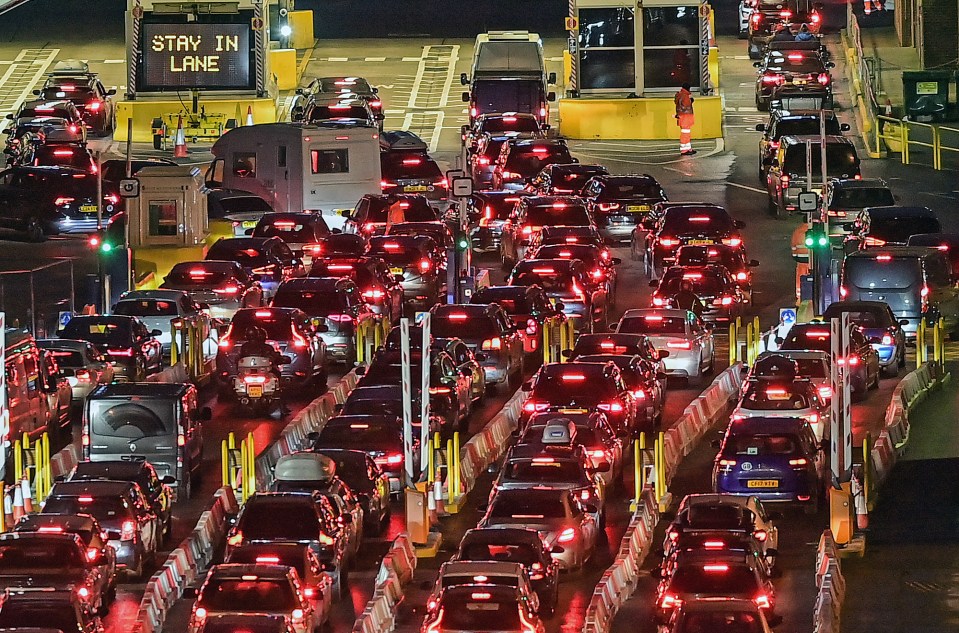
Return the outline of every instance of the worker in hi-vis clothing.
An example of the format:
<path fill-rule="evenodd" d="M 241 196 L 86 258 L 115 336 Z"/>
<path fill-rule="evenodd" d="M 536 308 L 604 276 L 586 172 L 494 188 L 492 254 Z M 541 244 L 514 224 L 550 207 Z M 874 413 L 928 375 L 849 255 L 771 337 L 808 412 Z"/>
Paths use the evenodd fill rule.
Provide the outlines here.
<path fill-rule="evenodd" d="M 693 100 L 690 90 L 690 84 L 684 83 L 681 88 L 676 94 L 674 98 L 675 108 L 675 115 L 677 123 L 680 128 L 680 155 L 692 155 L 696 153 L 691 144 L 691 134 L 694 123 Z"/>

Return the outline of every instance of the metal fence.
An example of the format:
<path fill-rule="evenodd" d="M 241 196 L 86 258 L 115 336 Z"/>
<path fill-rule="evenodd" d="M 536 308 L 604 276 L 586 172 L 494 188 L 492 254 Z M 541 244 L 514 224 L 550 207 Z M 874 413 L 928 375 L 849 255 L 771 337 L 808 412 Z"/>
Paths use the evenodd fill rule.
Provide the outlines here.
<path fill-rule="evenodd" d="M 75 312 L 77 292 L 86 280 L 77 278 L 76 258 L 58 258 L 46 264 L 30 268 L 0 270 L 0 309 L 5 312 L 8 326 L 26 328 L 40 338 L 56 334 L 59 314 L 63 312 Z M 0 262 L 0 268 L 11 266 L 13 262 Z"/>

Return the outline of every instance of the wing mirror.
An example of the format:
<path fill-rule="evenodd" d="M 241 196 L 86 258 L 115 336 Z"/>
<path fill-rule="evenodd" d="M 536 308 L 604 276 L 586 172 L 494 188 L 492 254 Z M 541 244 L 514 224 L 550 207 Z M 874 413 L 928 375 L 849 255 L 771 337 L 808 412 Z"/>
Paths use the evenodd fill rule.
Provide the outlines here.
<path fill-rule="evenodd" d="M 750 260 L 748 265 L 751 267 L 757 267 L 761 264 L 760 263 L 758 260 L 752 259 L 754 260 Z"/>
<path fill-rule="evenodd" d="M 177 484 L 177 478 L 171 475 L 165 475 L 160 479 L 161 483 L 168 485 L 173 485 Z"/>
<path fill-rule="evenodd" d="M 550 102 L 555 102 L 556 100 L 556 93 L 551 91 L 547 93 L 547 101 Z"/>
<path fill-rule="evenodd" d="M 756 131 L 761 132 L 765 132 L 765 124 L 761 123 L 757 124 L 756 123 L 755 129 Z"/>
<path fill-rule="evenodd" d="M 767 513 L 767 518 L 772 521 L 780 520 L 783 519 L 783 513 L 779 511 L 775 511 Z"/>
<path fill-rule="evenodd" d="M 360 365 L 356 367 L 354 371 L 357 376 L 363 376 L 367 373 L 367 369 L 365 365 Z"/>
<path fill-rule="evenodd" d="M 460 75 L 460 79 L 461 85 L 469 85 L 469 78 L 467 74 L 465 73 L 461 73 Z"/>
<path fill-rule="evenodd" d="M 150 335 L 154 337 L 159 336 L 160 336 L 164 333 L 161 330 L 157 329 L 153 329 L 150 331 Z"/>
<path fill-rule="evenodd" d="M 610 471 L 611 467 L 610 463 L 607 461 L 601 461 L 596 467 L 593 471 L 600 473 L 605 473 Z"/>
<path fill-rule="evenodd" d="M 594 514 L 599 511 L 597 505 L 589 503 L 585 503 L 581 505 L 585 513 Z"/>
<path fill-rule="evenodd" d="M 848 131 L 852 128 L 851 127 L 848 123 L 841 123 L 840 126 L 840 130 L 844 132 Z"/>
<path fill-rule="evenodd" d="M 613 257 L 610 261 L 612 265 L 616 266 L 621 264 L 622 263 L 622 259 L 621 258 Z"/>
<path fill-rule="evenodd" d="M 464 92 L 461 94 L 461 98 L 463 102 L 468 103 L 470 100 L 470 93 L 468 92 Z"/>
<path fill-rule="evenodd" d="M 523 383 L 522 388 L 523 391 L 532 391 L 533 387 L 533 384 L 531 380 L 528 380 Z"/>
<path fill-rule="evenodd" d="M 557 81 L 557 76 L 555 72 L 551 72 L 548 74 L 547 81 L 548 79 L 548 84 L 555 84 Z"/>
<path fill-rule="evenodd" d="M 647 285 L 651 288 L 657 288 L 659 284 L 657 280 L 650 280 Z"/>
<path fill-rule="evenodd" d="M 737 228 L 745 228 L 746 224 L 742 221 L 741 220 L 738 220 L 734 221 L 734 226 Z"/>
<path fill-rule="evenodd" d="M 474 359 L 479 362 L 482 362 L 488 360 L 489 356 L 487 353 L 483 352 L 479 352 L 474 355 Z"/>

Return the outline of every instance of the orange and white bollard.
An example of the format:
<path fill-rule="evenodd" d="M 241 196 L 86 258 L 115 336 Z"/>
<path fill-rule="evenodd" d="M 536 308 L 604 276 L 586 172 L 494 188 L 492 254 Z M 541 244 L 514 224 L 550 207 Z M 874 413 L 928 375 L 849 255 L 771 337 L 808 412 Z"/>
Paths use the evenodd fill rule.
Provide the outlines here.
<path fill-rule="evenodd" d="M 13 499 L 9 488 L 5 488 L 3 498 L 4 510 L 4 521 L 7 529 L 11 529 L 15 522 L 13 514 Z"/>
<path fill-rule="evenodd" d="M 13 504 L 12 511 L 13 524 L 16 524 L 24 515 L 24 504 L 22 490 L 21 486 L 14 484 Z"/>
<path fill-rule="evenodd" d="M 851 491 L 853 498 L 857 525 L 857 529 L 861 531 L 869 528 L 869 521 L 868 510 L 864 490 L 856 473 L 854 471 L 851 481 Z"/>
<path fill-rule="evenodd" d="M 27 477 L 23 477 L 20 482 L 20 486 L 23 498 L 24 512 L 26 514 L 31 514 L 34 512 L 34 508 L 30 483 Z"/>
<path fill-rule="evenodd" d="M 183 128 L 183 118 L 181 114 L 178 118 L 177 130 L 175 134 L 174 151 L 174 158 L 185 158 L 188 154 L 184 131 Z"/>
<path fill-rule="evenodd" d="M 250 126 L 254 125 L 254 119 L 252 110 L 252 106 L 250 105 L 247 110 L 245 126 Z"/>

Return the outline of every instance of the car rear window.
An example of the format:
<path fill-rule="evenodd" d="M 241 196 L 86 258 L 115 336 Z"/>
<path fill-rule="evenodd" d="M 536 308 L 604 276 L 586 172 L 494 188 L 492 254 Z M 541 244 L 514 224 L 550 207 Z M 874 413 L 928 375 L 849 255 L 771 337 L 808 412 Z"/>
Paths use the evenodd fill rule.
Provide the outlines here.
<path fill-rule="evenodd" d="M 592 268 L 598 265 L 598 261 L 600 257 L 598 248 L 590 245 L 560 245 L 555 244 L 544 246 L 537 251 L 537 258 L 544 259 L 581 259 L 588 268 Z"/>
<path fill-rule="evenodd" d="M 689 281 L 693 287 L 693 291 L 698 295 L 716 295 L 726 291 L 726 279 L 718 273 L 685 273 L 685 274 L 669 276 L 662 281 L 659 291 L 661 293 L 671 294 L 679 292 L 684 281 Z"/>
<path fill-rule="evenodd" d="M 444 601 L 441 606 L 442 612 L 441 622 L 444 630 L 459 630 L 466 631 L 489 630 L 521 630 L 518 605 L 515 600 L 503 601 L 493 600 L 471 600 L 464 602 L 448 603 Z M 490 595 L 479 590 L 475 595 Z"/>
<path fill-rule="evenodd" d="M 558 226 L 563 225 L 584 226 L 592 224 L 589 213 L 584 205 L 576 204 L 557 203 L 531 206 L 526 211 L 526 222 L 538 226 Z"/>
<path fill-rule="evenodd" d="M 723 563 L 698 563 L 694 564 L 681 565 L 676 569 L 670 584 L 670 591 L 674 593 L 717 594 L 734 594 L 755 593 L 759 588 L 756 574 L 746 566 Z"/>
<path fill-rule="evenodd" d="M 775 126 L 775 134 L 772 136 L 773 140 L 777 140 L 783 136 L 792 135 L 818 135 L 820 132 L 820 124 L 819 117 L 800 117 L 795 118 L 784 118 L 777 122 Z M 842 134 L 839 120 L 834 117 L 826 117 L 825 121 L 826 135 L 838 135 Z"/>
<path fill-rule="evenodd" d="M 622 181 L 612 181 L 607 183 L 602 192 L 602 198 L 648 198 L 652 197 L 659 198 L 661 195 L 661 189 L 658 183 L 651 179 L 649 180 L 640 180 L 624 182 Z"/>
<path fill-rule="evenodd" d="M 527 286 L 536 284 L 540 286 L 547 292 L 562 292 L 570 289 L 573 281 L 573 276 L 569 271 L 547 266 L 526 268 L 514 272 L 514 276 L 512 279 L 512 285 L 516 285 Z"/>
<path fill-rule="evenodd" d="M 395 449 L 399 443 L 399 437 L 394 433 L 380 425 L 369 425 L 357 422 L 352 424 L 339 424 L 327 425 L 321 432 L 316 444 L 320 446 L 348 447 L 363 450 L 384 450 Z"/>
<path fill-rule="evenodd" d="M 843 283 L 847 283 L 859 288 L 872 290 L 893 289 L 906 289 L 921 285 L 923 277 L 919 258 L 890 257 L 886 260 L 874 258 L 856 258 L 848 258 L 844 261 L 843 278 Z"/>
<path fill-rule="evenodd" d="M 535 132 L 539 131 L 539 125 L 535 118 L 523 116 L 525 117 L 503 116 L 505 117 L 492 117 L 484 119 L 482 126 L 482 131 L 486 133 L 505 132 L 511 131 L 522 132 Z"/>
<path fill-rule="evenodd" d="M 335 118 L 345 118 L 368 119 L 370 114 L 365 107 L 356 105 L 357 106 L 317 106 L 310 111 L 309 123 L 314 123 Z"/>
<path fill-rule="evenodd" d="M 851 187 L 849 188 L 839 188 L 833 191 L 830 208 L 858 209 L 876 206 L 888 206 L 895 205 L 895 200 L 891 191 L 884 187 Z M 818 130 L 810 133 L 818 133 Z M 802 132 L 806 134 L 811 132 Z"/>
<path fill-rule="evenodd" d="M 813 358 L 794 358 L 798 366 L 798 375 L 808 378 L 824 378 L 828 376 L 826 365 L 822 360 Z"/>
<path fill-rule="evenodd" d="M 810 403 L 806 395 L 788 387 L 770 386 L 759 384 L 750 388 L 744 396 L 741 405 L 744 409 L 753 410 L 776 411 L 798 410 L 808 408 Z"/>
<path fill-rule="evenodd" d="M 472 338 L 497 336 L 500 332 L 496 320 L 485 314 L 471 314 L 465 312 L 448 312 L 431 316 L 431 323 L 432 334 L 434 337 L 445 338 L 465 337 Z"/>
<path fill-rule="evenodd" d="M 86 360 L 82 352 L 69 350 L 46 348 L 55 359 L 58 365 L 69 368 L 81 368 L 86 366 Z"/>
<path fill-rule="evenodd" d="M 736 455 L 759 456 L 791 455 L 796 453 L 800 445 L 798 437 L 792 434 L 737 434 L 730 437 L 730 444 Z"/>
<path fill-rule="evenodd" d="M 120 346 L 129 345 L 132 340 L 132 325 L 129 320 L 91 319 L 74 318 L 61 330 L 60 337 L 66 338 L 80 339 L 99 344 Z"/>
<path fill-rule="evenodd" d="M 502 561 L 519 563 L 525 565 L 530 565 L 540 561 L 540 554 L 527 544 L 501 544 L 477 542 L 468 542 L 461 550 L 459 560 L 472 561 Z"/>
<path fill-rule="evenodd" d="M 836 177 L 853 175 L 859 172 L 859 160 L 855 150 L 852 146 L 845 143 L 827 143 L 826 159 L 827 175 Z M 805 143 L 799 143 L 789 147 L 786 153 L 783 171 L 788 174 L 806 174 Z M 812 173 L 818 175 L 821 171 L 821 150 L 818 142 L 813 142 L 811 146 L 812 150 Z"/>
<path fill-rule="evenodd" d="M 842 314 L 848 314 L 851 322 L 856 325 L 865 328 L 870 328 L 885 327 L 893 325 L 891 320 L 887 311 L 877 307 L 876 309 L 853 310 L 827 310 L 824 316 L 824 320 L 828 320 L 834 317 L 838 318 Z"/>
<path fill-rule="evenodd" d="M 234 261 L 246 266 L 254 266 L 266 262 L 266 254 L 263 249 L 256 246 L 248 245 L 245 246 L 235 245 L 225 241 L 221 241 L 214 244 L 208 251 L 206 258 L 212 260 L 219 260 Z"/>
<path fill-rule="evenodd" d="M 17 539 L 13 541 L 0 542 L 0 574 L 7 574 L 32 570 L 58 570 L 74 567 L 84 567 L 84 562 L 79 555 L 77 548 L 68 542 L 52 542 L 41 540 Z"/>
<path fill-rule="evenodd" d="M 279 237 L 287 242 L 301 243 L 314 241 L 320 237 L 330 232 L 322 220 L 312 220 L 308 222 L 298 219 L 269 219 L 263 218 L 256 226 L 253 233 L 253 237 Z"/>
<path fill-rule="evenodd" d="M 655 315 L 645 315 L 643 316 L 623 318 L 618 331 L 622 333 L 640 333 L 652 335 L 671 335 L 686 336 L 686 319 L 682 317 L 671 317 Z"/>
<path fill-rule="evenodd" d="M 397 266 L 409 266 L 417 263 L 426 256 L 421 249 L 416 246 L 394 241 L 377 243 L 370 246 L 369 253 L 371 256 L 380 257 L 388 263 Z"/>
<path fill-rule="evenodd" d="M 91 425 L 91 431 L 96 436 L 121 438 L 129 443 L 142 438 L 163 436 L 175 432 L 175 404 L 172 400 L 153 398 L 132 398 L 131 400 L 123 399 L 94 399 L 89 401 L 87 415 Z"/>
<path fill-rule="evenodd" d="M 21 603 L 14 600 L 6 600 L 0 610 L 0 628 L 32 628 L 41 627 L 45 629 L 58 630 L 64 633 L 80 633 L 80 627 L 76 613 L 72 605 L 54 605 L 39 602 Z"/>
<path fill-rule="evenodd" d="M 636 342 L 613 339 L 604 339 L 600 337 L 590 337 L 585 340 L 581 339 L 574 345 L 573 352 L 573 356 L 600 355 L 632 355 L 636 354 L 646 356 L 646 346 L 641 342 Z"/>
<path fill-rule="evenodd" d="M 530 314 L 532 307 L 526 296 L 525 292 L 519 292 L 512 290 L 482 289 L 473 294 L 473 303 L 498 303 L 508 314 Z"/>
<path fill-rule="evenodd" d="M 675 633 L 700 633 L 704 632 L 719 633 L 763 633 L 764 629 L 760 620 L 756 614 L 746 611 L 734 611 L 726 609 L 721 610 L 698 612 L 694 611 L 684 613 L 680 626 Z"/>
<path fill-rule="evenodd" d="M 704 208 L 691 211 L 683 209 L 667 211 L 663 221 L 663 231 L 682 234 L 691 233 L 727 232 L 734 228 L 732 219 L 724 209 L 708 208 Z"/>
<path fill-rule="evenodd" d="M 180 264 L 174 267 L 166 277 L 165 281 L 178 286 L 213 287 L 221 285 L 232 277 L 233 270 L 220 265 L 213 265 L 198 263 L 191 264 Z"/>
<path fill-rule="evenodd" d="M 229 563 L 252 564 L 276 564 L 291 567 L 297 570 L 301 577 L 305 574 L 305 558 L 302 550 L 285 547 L 272 549 L 258 545 L 250 547 L 241 547 L 232 551 L 229 557 Z"/>
<path fill-rule="evenodd" d="M 293 325 L 290 316 L 284 312 L 268 310 L 250 310 L 236 312 L 231 323 L 231 336 L 234 340 L 241 341 L 249 339 L 251 330 L 255 328 L 262 328 L 266 331 L 267 339 L 281 341 L 285 341 L 291 338 Z"/>
<path fill-rule="evenodd" d="M 86 150 L 78 149 L 55 145 L 44 145 L 36 149 L 33 156 L 33 164 L 40 166 L 68 166 L 86 170 L 93 168 L 95 164 L 92 158 Z"/>
<path fill-rule="evenodd" d="M 438 166 L 429 156 L 398 152 L 383 152 L 381 156 L 382 170 L 384 177 L 388 177 L 408 179 L 439 179 L 442 175 Z"/>
<path fill-rule="evenodd" d="M 588 480 L 582 465 L 570 460 L 562 460 L 545 457 L 526 460 L 512 460 L 508 462 L 504 476 L 504 480 L 550 483 L 580 483 L 587 484 Z"/>
<path fill-rule="evenodd" d="M 584 168 L 578 169 L 554 168 L 552 176 L 551 186 L 570 191 L 580 191 L 587 181 L 593 176 L 606 173 L 606 169 L 590 169 Z"/>
<path fill-rule="evenodd" d="M 249 575 L 241 578 L 211 578 L 204 586 L 198 603 L 209 611 L 250 612 L 254 613 L 289 612 L 300 606 L 291 584 L 285 579 L 259 578 L 254 575 Z"/>
<path fill-rule="evenodd" d="M 572 162 L 572 158 L 567 147 L 559 145 L 546 145 L 533 148 L 514 149 L 510 152 L 505 165 L 506 170 L 526 174 L 535 174 L 548 164 Z"/>
<path fill-rule="evenodd" d="M 791 328 L 784 339 L 781 349 L 796 349 L 803 350 L 807 349 L 831 352 L 830 339 L 830 328 L 825 323 L 822 327 L 806 328 Z"/>
<path fill-rule="evenodd" d="M 93 100 L 96 96 L 92 87 L 72 84 L 62 84 L 60 85 L 51 85 L 41 91 L 39 98 L 48 100 L 63 99 L 68 99 L 72 101 Z"/>
<path fill-rule="evenodd" d="M 695 504 L 688 509 L 685 519 L 687 524 L 691 529 L 710 530 L 730 529 L 734 530 L 743 529 L 749 527 L 747 523 L 746 510 L 739 505 L 728 504 Z"/>
<path fill-rule="evenodd" d="M 171 316 L 178 316 L 177 304 L 173 301 L 158 299 L 137 299 L 135 300 L 122 300 L 114 306 L 113 313 L 120 315 L 146 317 Z"/>
<path fill-rule="evenodd" d="M 125 499 L 118 497 L 53 496 L 49 498 L 44 506 L 44 512 L 54 514 L 87 514 L 95 517 L 102 526 L 109 528 L 118 527 L 120 522 L 133 516 L 133 510 Z"/>
<path fill-rule="evenodd" d="M 517 575 L 489 574 L 484 574 L 487 579 L 482 582 L 498 586 L 518 587 L 519 579 Z M 446 587 L 457 586 L 465 584 L 471 584 L 475 582 L 473 574 L 446 574 L 441 576 L 441 587 Z"/>
<path fill-rule="evenodd" d="M 566 516 L 565 510 L 561 498 L 557 495 L 531 495 L 524 491 L 520 494 L 498 494 L 494 497 L 490 510 L 490 516 L 494 518 L 510 518 L 520 520 L 534 520 L 553 518 L 562 518 Z"/>
<path fill-rule="evenodd" d="M 605 378 L 593 372 L 581 371 L 574 369 L 557 375 L 542 375 L 538 378 L 534 387 L 533 393 L 536 398 L 543 398 L 549 401 L 568 402 L 574 401 L 586 403 L 591 403 L 601 399 L 613 398 L 617 395 L 611 380 Z"/>
<path fill-rule="evenodd" d="M 928 217 L 904 217 L 900 218 L 875 218 L 870 221 L 868 237 L 878 238 L 887 242 L 906 243 L 911 235 L 916 234 L 941 232 L 941 224 L 936 218 Z"/>
<path fill-rule="evenodd" d="M 339 314 L 348 310 L 349 306 L 343 293 L 332 291 L 313 291 L 294 289 L 284 289 L 281 285 L 273 299 L 272 306 L 277 307 L 297 308 L 312 316 L 325 316 L 331 314 Z"/>
<path fill-rule="evenodd" d="M 373 222 L 387 222 L 390 210 L 396 207 L 403 211 L 404 220 L 408 222 L 430 222 L 439 220 L 436 212 L 423 197 L 412 200 L 403 199 L 391 201 L 380 199 L 375 199 L 368 204 L 366 221 Z"/>
<path fill-rule="evenodd" d="M 774 71 L 794 73 L 814 73 L 825 72 L 825 68 L 820 57 L 816 54 L 789 53 L 784 56 L 774 56 L 770 58 L 766 68 L 770 71 Z M 819 133 L 818 123 L 814 133 Z"/>
<path fill-rule="evenodd" d="M 239 528 L 246 540 L 256 541 L 260 540 L 267 541 L 290 540 L 296 541 L 317 539 L 320 528 L 318 515 L 311 506 L 313 502 L 308 497 L 304 497 L 304 503 L 290 503 L 258 502 L 247 506 L 241 518 Z M 277 517 L 282 517 L 283 521 L 277 521 Z"/>

